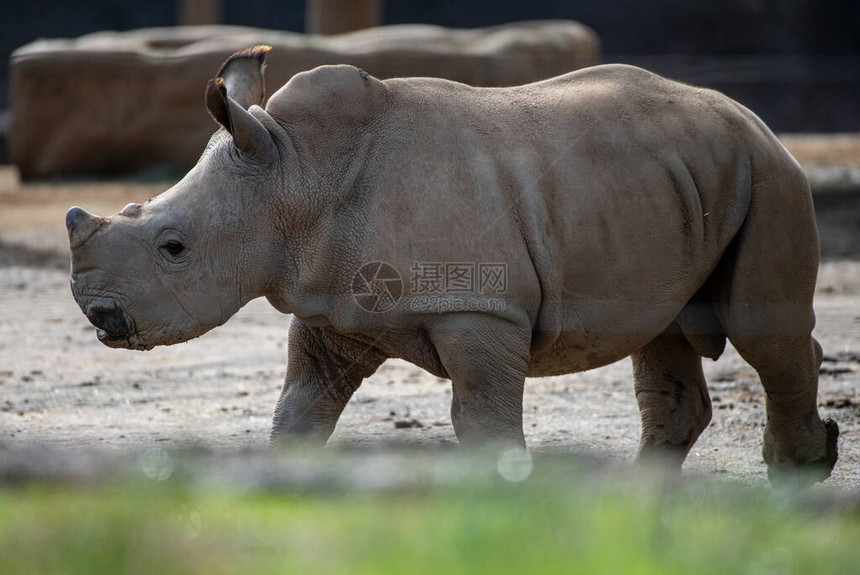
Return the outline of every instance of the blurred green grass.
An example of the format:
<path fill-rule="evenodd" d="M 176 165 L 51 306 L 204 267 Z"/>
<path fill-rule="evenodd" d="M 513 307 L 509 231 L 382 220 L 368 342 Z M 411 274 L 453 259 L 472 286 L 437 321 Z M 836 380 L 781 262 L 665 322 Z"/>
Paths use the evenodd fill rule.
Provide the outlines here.
<path fill-rule="evenodd" d="M 808 497 L 799 505 L 795 497 L 767 490 L 713 482 L 700 478 L 683 481 L 628 476 L 583 474 L 537 463 L 533 476 L 521 483 L 482 479 L 443 485 L 377 490 L 282 490 L 205 485 L 180 479 L 161 482 L 124 479 L 100 484 L 27 483 L 0 489 L 0 572 L 7 574 L 233 573 L 470 574 L 492 573 L 639 574 L 854 574 L 860 571 L 860 518 L 856 511 L 823 510 Z"/>

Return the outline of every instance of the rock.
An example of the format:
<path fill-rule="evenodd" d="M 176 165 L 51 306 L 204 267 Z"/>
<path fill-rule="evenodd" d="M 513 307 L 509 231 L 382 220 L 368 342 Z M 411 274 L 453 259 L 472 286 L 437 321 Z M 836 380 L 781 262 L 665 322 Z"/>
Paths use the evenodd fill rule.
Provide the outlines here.
<path fill-rule="evenodd" d="M 225 26 L 154 28 L 121 33 L 101 32 L 74 39 L 39 40 L 17 49 L 10 58 L 12 120 L 9 135 L 10 156 L 24 179 L 72 174 L 105 175 L 155 169 L 184 170 L 194 164 L 217 125 L 204 113 L 202 87 L 231 53 L 259 43 L 272 45 L 267 72 L 267 91 L 269 95 L 298 72 L 324 64 L 352 63 L 379 78 L 403 76 L 438 76 L 478 86 L 507 86 L 531 82 L 597 63 L 601 46 L 593 30 L 573 21 L 535 21 L 479 29 L 457 30 L 425 25 L 403 25 L 374 28 L 336 36 L 315 36 L 252 28 Z"/>

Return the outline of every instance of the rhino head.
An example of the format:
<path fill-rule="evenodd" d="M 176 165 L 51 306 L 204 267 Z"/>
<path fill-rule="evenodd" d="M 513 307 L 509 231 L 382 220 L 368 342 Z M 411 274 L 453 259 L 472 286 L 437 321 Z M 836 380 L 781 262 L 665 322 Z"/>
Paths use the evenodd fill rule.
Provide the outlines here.
<path fill-rule="evenodd" d="M 281 280 L 275 260 L 278 243 L 276 226 L 260 225 L 271 220 L 278 187 L 283 188 L 283 128 L 261 106 L 264 99 L 263 71 L 268 47 L 261 46 L 233 55 L 206 88 L 206 102 L 210 114 L 221 125 L 195 167 L 175 186 L 144 204 L 131 204 L 111 217 L 98 217 L 74 206 L 65 214 L 71 252 L 71 286 L 74 298 L 96 329 L 99 340 L 111 347 L 141 349 L 187 341 L 223 323 L 249 300 L 268 293 L 269 286 Z"/>

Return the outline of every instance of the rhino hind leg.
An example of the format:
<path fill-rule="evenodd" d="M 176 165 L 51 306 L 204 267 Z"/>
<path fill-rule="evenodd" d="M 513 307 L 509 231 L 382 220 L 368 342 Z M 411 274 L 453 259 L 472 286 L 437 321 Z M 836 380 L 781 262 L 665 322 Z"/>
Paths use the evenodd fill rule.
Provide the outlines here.
<path fill-rule="evenodd" d="M 837 459 L 838 426 L 834 420 L 821 420 L 817 407 L 817 385 L 819 369 L 823 355 L 820 345 L 810 334 L 805 337 L 770 337 L 764 342 L 755 342 L 744 336 L 733 338 L 730 333 L 730 339 L 743 357 L 756 369 L 766 393 L 766 409 L 767 415 L 761 455 L 768 466 L 768 476 L 773 484 L 798 479 L 802 482 L 821 481 L 829 477 Z"/>
<path fill-rule="evenodd" d="M 829 477 L 837 458 L 838 425 L 833 421 L 820 419 L 817 406 L 818 376 L 823 354 L 820 344 L 811 336 L 816 321 L 812 305 L 819 260 L 816 226 L 809 192 L 802 174 L 773 170 L 778 179 L 768 181 L 769 188 L 755 187 L 747 219 L 712 277 L 716 311 L 727 336 L 742 357 L 757 371 L 766 394 L 766 420 L 762 452 L 772 484 L 784 478 L 803 481 L 823 480 Z"/>
<path fill-rule="evenodd" d="M 710 399 L 702 370 L 700 354 L 695 350 L 677 322 L 673 322 L 663 333 L 632 355 L 636 397 L 640 411 L 642 428 L 638 458 L 643 461 L 659 458 L 667 460 L 680 467 L 693 444 L 710 422 L 712 412 Z"/>
<path fill-rule="evenodd" d="M 766 411 L 767 415 L 761 455 L 768 466 L 768 476 L 773 484 L 785 481 L 821 481 L 829 477 L 837 459 L 838 426 L 834 420 L 821 420 L 817 406 L 818 374 L 823 355 L 821 346 L 811 335 L 801 336 L 772 335 L 765 337 L 750 337 L 746 329 L 739 334 L 735 325 L 729 332 L 729 338 L 743 358 L 757 370 L 766 394 Z"/>

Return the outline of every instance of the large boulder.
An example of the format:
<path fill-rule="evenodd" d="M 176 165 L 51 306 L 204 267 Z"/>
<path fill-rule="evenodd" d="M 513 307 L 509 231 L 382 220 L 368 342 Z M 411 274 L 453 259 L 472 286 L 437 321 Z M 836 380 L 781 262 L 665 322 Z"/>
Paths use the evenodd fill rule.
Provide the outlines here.
<path fill-rule="evenodd" d="M 19 48 L 11 55 L 11 102 L 13 114 L 9 139 L 11 158 L 24 178 L 125 173 L 156 168 L 184 169 L 193 165 L 216 126 L 203 110 L 201 86 L 232 52 L 262 42 L 272 46 L 267 77 L 269 94 L 298 72 L 325 64 L 346 63 L 361 67 L 376 77 L 421 76 L 443 77 L 478 86 L 508 86 L 531 82 L 597 63 L 600 52 L 599 38 L 591 29 L 572 21 L 535 21 L 478 29 L 458 30 L 426 25 L 384 26 L 336 36 L 316 36 L 252 28 L 224 26 L 153 28 L 121 33 L 101 32 L 74 39 L 40 40 Z"/>

